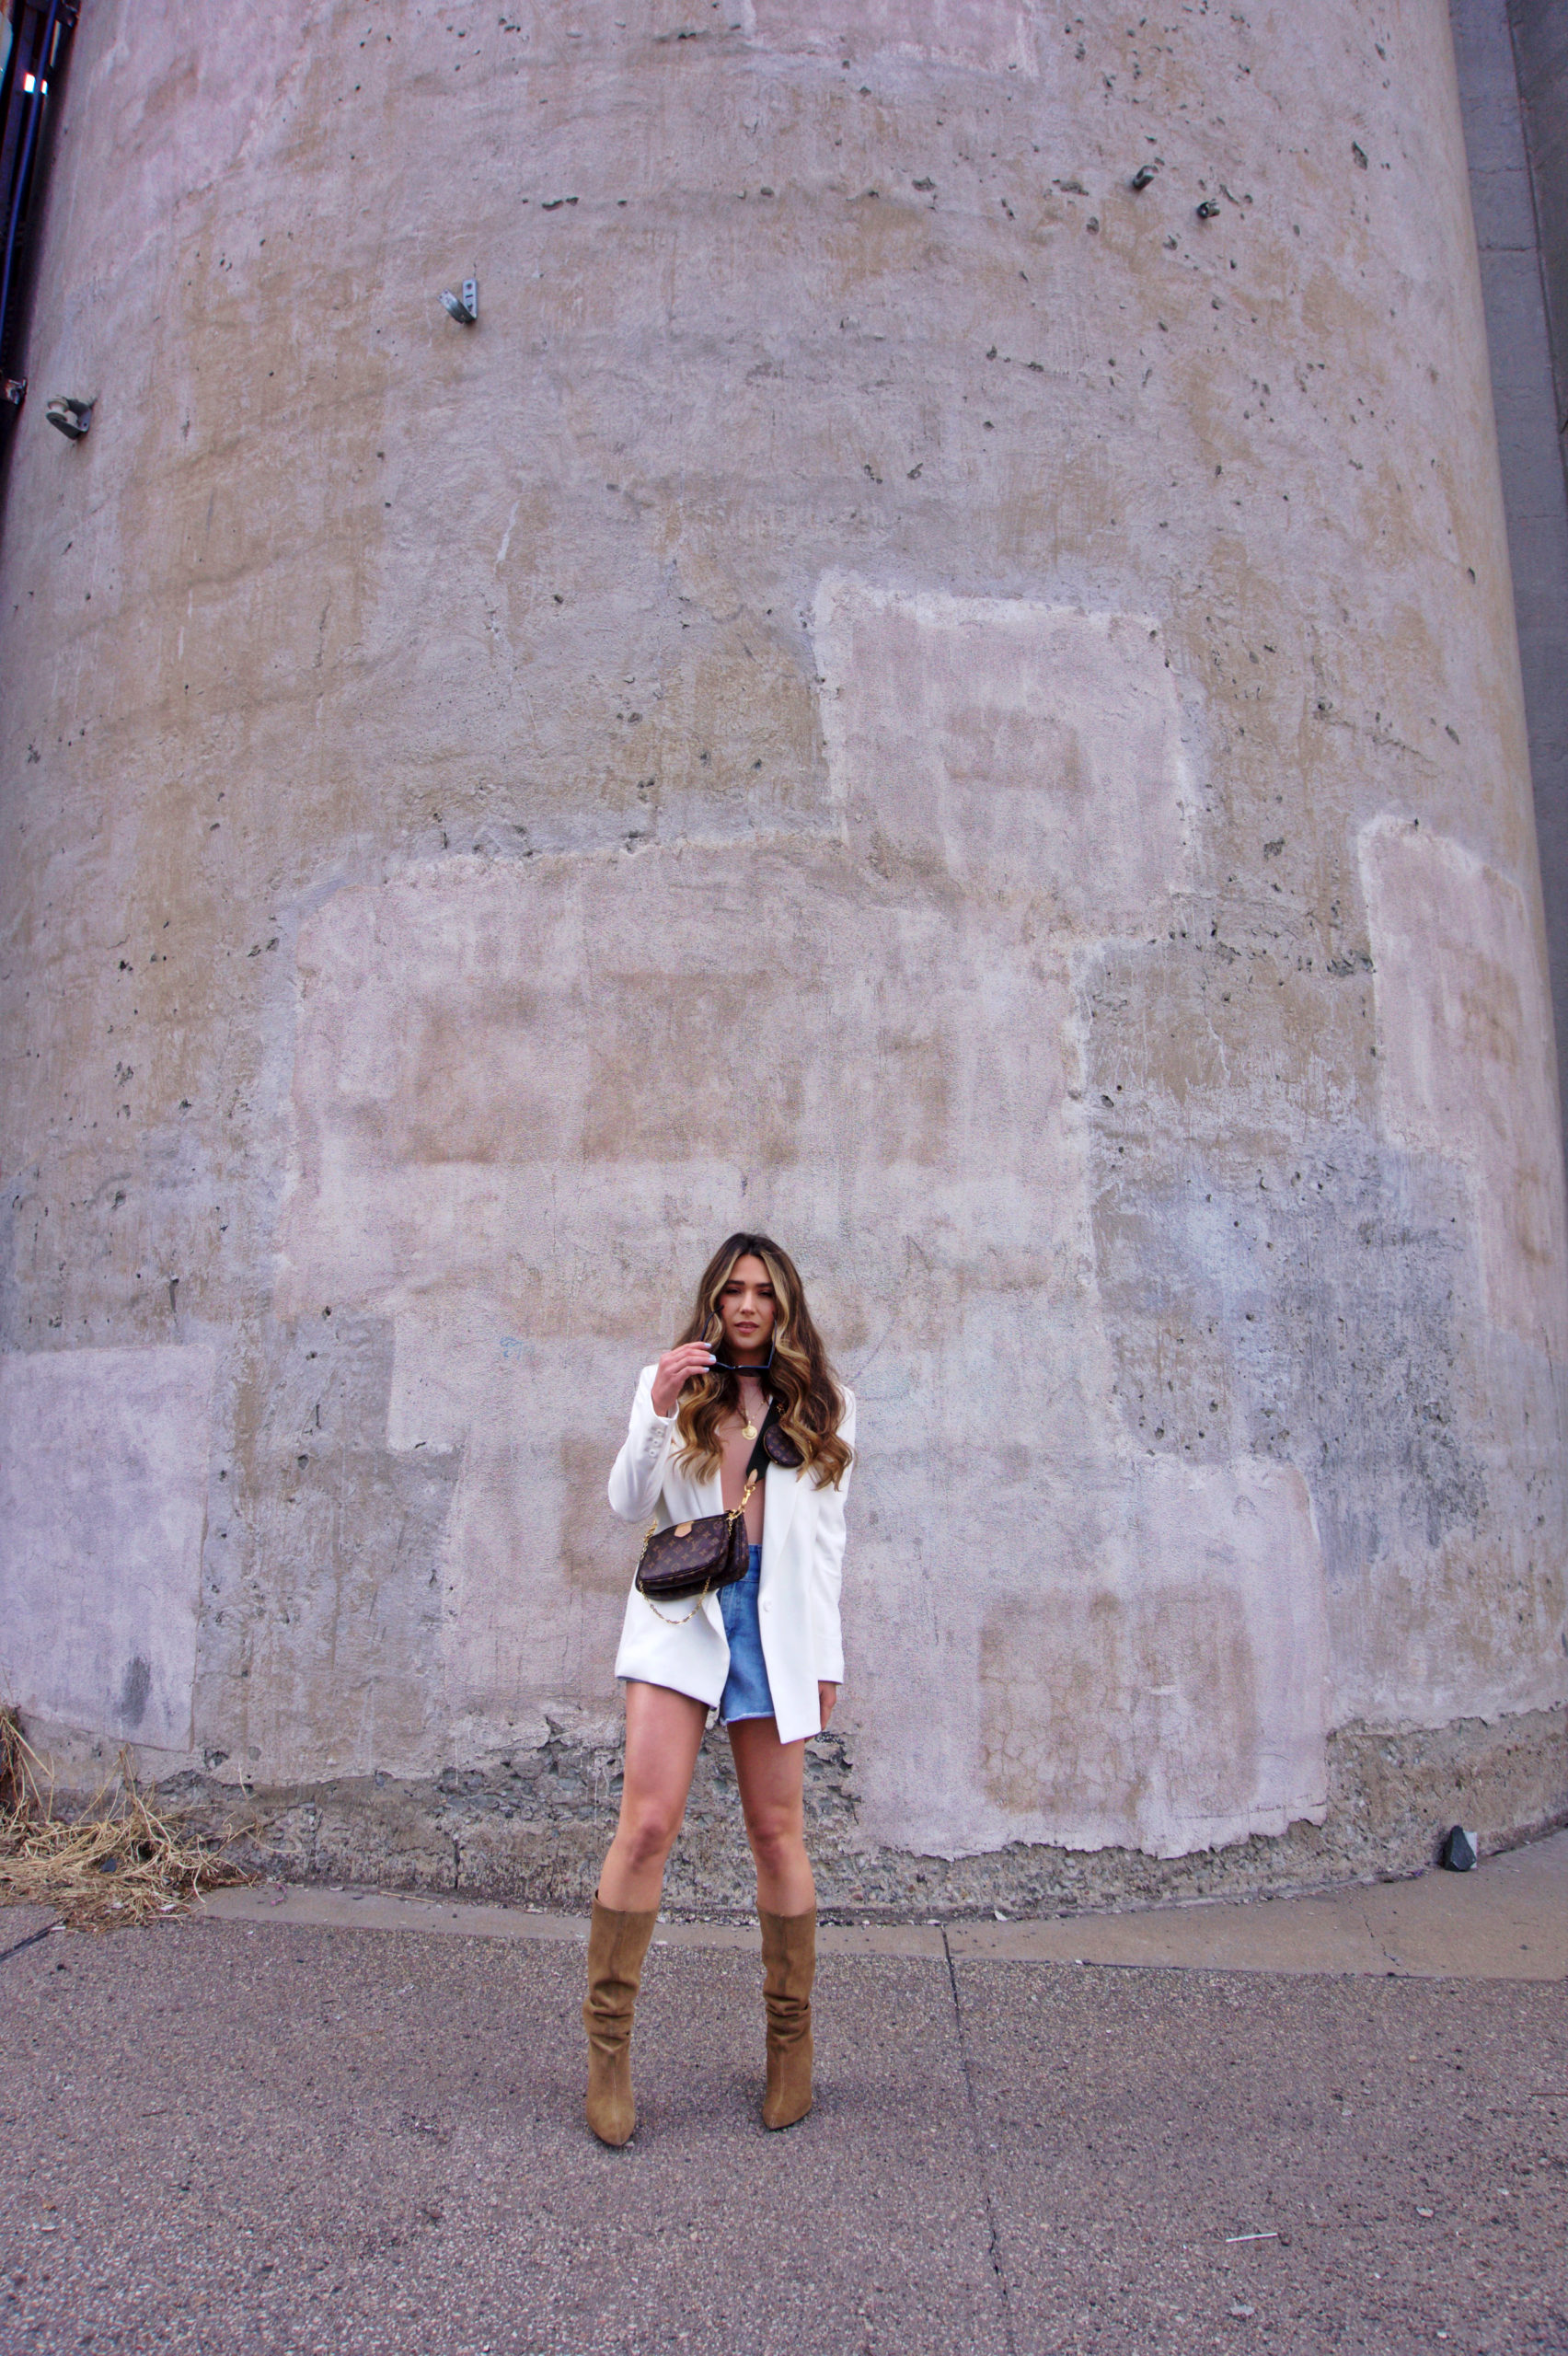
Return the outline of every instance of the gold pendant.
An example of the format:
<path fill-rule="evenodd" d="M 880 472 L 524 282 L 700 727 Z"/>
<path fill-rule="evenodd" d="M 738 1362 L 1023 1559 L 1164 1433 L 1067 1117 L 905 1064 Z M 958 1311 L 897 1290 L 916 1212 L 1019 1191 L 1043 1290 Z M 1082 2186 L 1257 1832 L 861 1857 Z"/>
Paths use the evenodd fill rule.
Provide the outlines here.
<path fill-rule="evenodd" d="M 757 1435 L 757 1426 L 748 1418 L 743 1422 L 743 1434 L 748 1440 L 755 1440 Z"/>

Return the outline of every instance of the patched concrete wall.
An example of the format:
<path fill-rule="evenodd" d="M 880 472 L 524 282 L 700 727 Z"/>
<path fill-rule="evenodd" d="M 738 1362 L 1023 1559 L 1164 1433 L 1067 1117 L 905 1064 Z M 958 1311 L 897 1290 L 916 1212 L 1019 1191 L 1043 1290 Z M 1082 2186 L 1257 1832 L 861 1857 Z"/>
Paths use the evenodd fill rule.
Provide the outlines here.
<path fill-rule="evenodd" d="M 1564 1809 L 1563 1186 L 1528 761 L 1454 63 L 1438 2 L 1088 23 L 974 0 L 678 13 L 299 10 L 236 34 L 105 6 L 83 17 L 45 259 L 37 380 L 100 393 L 91 437 L 74 450 L 25 417 L 0 552 L 7 1211 L 3 1342 L 24 1395 L 40 1365 L 166 1356 L 210 1369 L 206 1422 L 179 1411 L 179 1480 L 204 1517 L 187 1717 L 144 1737 L 194 1791 L 251 1790 L 299 1868 L 581 1898 L 613 1818 L 617 1769 L 614 1640 L 635 1547 L 602 1502 L 637 1368 L 670 1335 L 711 1241 L 744 1218 L 790 1240 L 862 1412 L 845 1593 L 849 1683 L 809 1784 L 825 1898 L 847 1905 L 1046 1904 L 1408 1866 L 1458 1809 L 1505 1839 Z M 745 1901 L 722 1758 L 706 1766 L 672 1888 L 682 1902 Z M 29 1704 L 67 1750 L 117 1735 L 108 1706 L 38 1674 Z M 72 1539 L 86 1569 L 144 1507 L 101 1478 Z M 29 1657 L 50 1660 L 48 1595 L 22 1553 Z M 436 296 L 475 270 L 480 324 L 456 329 Z"/>
<path fill-rule="evenodd" d="M 210 1346 L 192 1345 L 7 1354 L 0 1359 L 0 1558 L 6 1565 L 6 1608 L 0 1641 L 0 1675 L 20 1708 L 176 1754 L 190 1751 L 209 1464 L 209 1411 L 215 1357 Z"/>

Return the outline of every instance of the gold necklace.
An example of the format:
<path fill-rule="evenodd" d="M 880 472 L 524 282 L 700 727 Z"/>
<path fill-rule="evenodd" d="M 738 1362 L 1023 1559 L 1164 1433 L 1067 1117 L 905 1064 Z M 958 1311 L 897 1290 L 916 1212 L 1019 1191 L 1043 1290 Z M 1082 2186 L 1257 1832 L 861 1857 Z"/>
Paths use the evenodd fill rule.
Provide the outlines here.
<path fill-rule="evenodd" d="M 758 1427 L 746 1405 L 744 1386 L 744 1380 L 737 1369 L 737 1384 L 744 1438 L 754 1442 L 757 1436 Z"/>

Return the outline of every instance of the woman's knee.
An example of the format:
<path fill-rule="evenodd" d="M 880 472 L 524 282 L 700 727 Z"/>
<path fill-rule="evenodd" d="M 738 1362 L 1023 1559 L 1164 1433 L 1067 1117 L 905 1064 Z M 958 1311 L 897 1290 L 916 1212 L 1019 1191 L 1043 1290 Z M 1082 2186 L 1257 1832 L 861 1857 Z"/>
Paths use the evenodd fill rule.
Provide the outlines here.
<path fill-rule="evenodd" d="M 673 1808 L 669 1803 L 655 1799 L 637 1800 L 623 1808 L 618 1838 L 632 1862 L 649 1865 L 665 1858 L 680 1829 L 685 1808 Z"/>
<path fill-rule="evenodd" d="M 778 1869 L 794 1863 L 803 1852 L 803 1828 L 797 1813 L 789 1811 L 777 1814 L 761 1815 L 747 1820 L 747 1831 L 755 1860 L 764 1869 Z"/>

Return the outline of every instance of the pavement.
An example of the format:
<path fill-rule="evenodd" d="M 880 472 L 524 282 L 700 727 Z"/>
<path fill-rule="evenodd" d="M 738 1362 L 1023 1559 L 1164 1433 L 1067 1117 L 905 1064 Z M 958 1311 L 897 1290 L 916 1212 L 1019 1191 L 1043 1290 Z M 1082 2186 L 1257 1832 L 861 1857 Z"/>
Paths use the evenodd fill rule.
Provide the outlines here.
<path fill-rule="evenodd" d="M 1478 1871 L 1326 1896 L 1020 1923 L 840 1926 L 824 1934 L 818 1985 L 818 2103 L 808 2120 L 777 2137 L 759 2127 L 762 2030 L 755 1929 L 668 1923 L 650 1957 L 635 2044 L 640 2131 L 620 2154 L 597 2146 L 582 2123 L 582 1923 L 517 1910 L 310 1888 L 235 1890 L 142 1933 L 72 1935 L 22 1907 L 0 1912 L 0 2123 L 9 2161 L 0 2217 L 0 2350 L 374 2351 L 374 2356 L 937 2356 L 1198 2350 L 1568 2351 L 1568 1835 L 1482 1864 Z"/>

